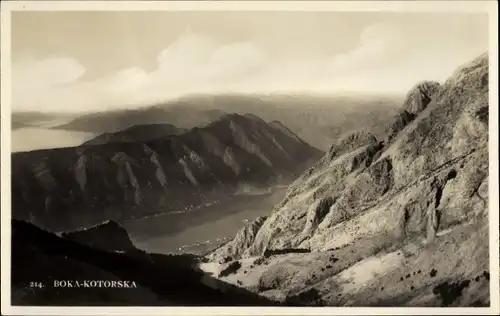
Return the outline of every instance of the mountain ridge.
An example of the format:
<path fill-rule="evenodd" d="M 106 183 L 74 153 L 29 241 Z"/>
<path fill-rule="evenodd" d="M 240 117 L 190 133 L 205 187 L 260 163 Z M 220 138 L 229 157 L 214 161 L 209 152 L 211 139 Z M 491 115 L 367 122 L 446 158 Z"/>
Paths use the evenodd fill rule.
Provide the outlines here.
<path fill-rule="evenodd" d="M 44 227 L 62 230 L 91 225 L 106 219 L 123 220 L 159 213 L 178 211 L 221 198 L 237 189 L 240 184 L 246 183 L 256 187 L 268 186 L 293 178 L 295 173 L 300 171 L 323 153 L 300 139 L 273 127 L 261 119 L 251 118 L 236 114 L 229 114 L 201 128 L 194 128 L 179 135 L 170 135 L 143 142 L 111 143 L 17 153 L 12 154 L 13 217 L 21 219 L 33 220 Z"/>
<path fill-rule="evenodd" d="M 265 220 L 259 219 L 241 230 L 234 239 L 207 256 L 211 262 L 202 265 L 206 271 L 216 271 L 237 260 L 248 273 L 221 278 L 229 282 L 239 279 L 246 288 L 281 301 L 291 301 L 304 305 L 355 306 L 465 306 L 489 304 L 489 281 L 480 276 L 488 274 L 488 119 L 488 55 L 483 54 L 457 70 L 441 86 L 421 82 L 409 94 L 406 102 L 387 129 L 389 137 L 381 141 L 369 133 L 355 133 L 332 145 L 328 153 L 291 184 L 283 201 L 277 205 Z M 466 284 L 458 291 L 452 290 L 458 284 Z M 432 93 L 422 93 L 421 86 Z"/>
<path fill-rule="evenodd" d="M 145 124 L 141 125 L 134 125 L 123 130 L 112 133 L 104 133 L 81 144 L 80 146 L 93 145 L 98 145 L 110 143 L 133 142 L 138 142 L 142 141 L 145 142 L 160 138 L 167 136 L 182 134 L 186 129 L 179 128 L 171 124 Z"/>
<path fill-rule="evenodd" d="M 332 96 L 310 95 L 261 95 L 230 94 L 226 95 L 197 95 L 187 96 L 173 101 L 161 103 L 133 110 L 117 110 L 100 113 L 93 113 L 79 116 L 69 122 L 55 126 L 52 128 L 99 133 L 111 133 L 123 130 L 135 125 L 158 123 L 169 123 L 181 128 L 191 128 L 208 124 L 224 114 L 235 112 L 242 115 L 246 113 L 253 113 L 267 121 L 279 120 L 308 143 L 322 150 L 326 150 L 333 140 L 343 134 L 357 130 L 361 126 L 378 135 L 384 132 L 380 127 L 388 123 L 391 115 L 396 113 L 400 105 L 399 98 L 379 96 Z"/>

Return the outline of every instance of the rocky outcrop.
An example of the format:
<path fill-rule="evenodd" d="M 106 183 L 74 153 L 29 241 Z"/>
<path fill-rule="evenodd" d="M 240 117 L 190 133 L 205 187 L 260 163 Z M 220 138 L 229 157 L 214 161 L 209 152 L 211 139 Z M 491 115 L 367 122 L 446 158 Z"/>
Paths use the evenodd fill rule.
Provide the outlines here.
<path fill-rule="evenodd" d="M 255 220 L 249 223 L 242 229 L 237 233 L 233 240 L 229 243 L 224 245 L 218 249 L 217 254 L 221 262 L 226 262 L 231 261 L 235 258 L 242 256 L 242 251 L 249 247 L 253 243 L 256 234 L 262 225 L 266 218 L 267 217 L 260 217 Z M 208 257 L 213 260 L 217 257 Z"/>
<path fill-rule="evenodd" d="M 323 154 L 300 139 L 268 124 L 260 119 L 235 114 L 226 116 L 202 128 L 195 128 L 183 134 L 159 138 L 144 142 L 126 142 L 17 153 L 12 154 L 12 197 L 14 218 L 29 220 L 42 227 L 55 231 L 66 231 L 94 225 L 107 220 L 121 221 L 153 214 L 185 210 L 236 192 L 242 183 L 258 188 L 266 188 L 280 181 L 288 182 Z"/>
<path fill-rule="evenodd" d="M 411 89 L 407 95 L 405 100 L 403 104 L 403 109 L 409 113 L 416 115 L 424 110 L 431 101 L 435 94 L 439 91 L 440 85 L 438 82 L 432 81 L 426 81 L 419 83 Z"/>
<path fill-rule="evenodd" d="M 374 144 L 378 142 L 374 135 L 366 132 L 361 131 L 350 134 L 346 135 L 343 137 L 333 145 L 329 148 L 328 157 L 331 159 L 350 152 L 361 146 Z"/>
<path fill-rule="evenodd" d="M 400 115 L 396 116 L 385 141 L 381 142 L 366 134 L 350 136 L 332 146 L 329 152 L 317 163 L 306 171 L 291 185 L 285 198 L 271 213 L 258 230 L 250 247 L 232 251 L 243 255 L 233 257 L 243 263 L 240 270 L 247 270 L 246 276 L 235 275 L 248 288 L 297 305 L 390 306 L 466 306 L 489 303 L 488 282 L 482 279 L 470 286 L 462 288 L 462 294 L 444 302 L 441 290 L 451 284 L 465 284 L 488 269 L 488 208 L 487 204 L 488 154 L 488 122 L 477 113 L 487 113 L 488 104 L 488 59 L 486 53 L 460 69 L 441 85 L 434 83 L 422 83 L 410 92 Z M 308 253 L 273 256 L 258 267 L 250 263 L 269 249 L 309 249 Z M 222 255 L 221 250 L 217 250 L 209 256 L 216 259 Z M 434 269 L 440 272 L 431 276 L 428 272 Z M 237 246 L 232 240 L 227 247 Z"/>
<path fill-rule="evenodd" d="M 386 144 L 388 144 L 396 137 L 398 133 L 404 129 L 415 117 L 415 115 L 411 113 L 406 110 L 402 110 L 402 111 L 395 116 L 394 116 L 393 120 L 389 126 L 387 130 L 387 135 L 385 141 Z"/>

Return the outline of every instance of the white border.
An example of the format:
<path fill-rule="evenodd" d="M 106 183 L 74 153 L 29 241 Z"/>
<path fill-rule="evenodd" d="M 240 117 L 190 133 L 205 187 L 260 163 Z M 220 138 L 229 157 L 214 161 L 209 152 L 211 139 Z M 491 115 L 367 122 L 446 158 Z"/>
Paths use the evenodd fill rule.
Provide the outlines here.
<path fill-rule="evenodd" d="M 361 314 L 382 315 L 500 315 L 499 298 L 499 233 L 498 162 L 498 6 L 496 1 L 488 1 L 207 1 L 166 2 L 158 1 L 17 1 L 1 3 L 1 144 L 1 222 L 1 311 L 2 315 L 98 315 L 102 314 L 117 315 L 294 315 L 357 315 Z M 489 150 L 490 168 L 489 172 L 490 242 L 490 292 L 491 308 L 386 308 L 284 307 L 205 307 L 199 308 L 191 307 L 14 307 L 10 305 L 10 155 L 10 114 L 11 87 L 10 82 L 10 12 L 23 10 L 36 11 L 77 11 L 81 10 L 98 11 L 135 11 L 139 10 L 208 11 L 343 11 L 442 12 L 483 12 L 489 14 L 490 47 L 489 52 L 490 71 Z"/>

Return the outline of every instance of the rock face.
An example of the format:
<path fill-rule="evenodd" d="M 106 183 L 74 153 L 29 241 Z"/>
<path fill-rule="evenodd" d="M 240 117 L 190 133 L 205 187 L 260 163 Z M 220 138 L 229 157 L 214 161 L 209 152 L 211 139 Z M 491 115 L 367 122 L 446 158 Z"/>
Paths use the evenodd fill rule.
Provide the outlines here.
<path fill-rule="evenodd" d="M 222 262 L 231 261 L 233 257 L 239 257 L 242 255 L 242 251 L 249 247 L 252 243 L 255 238 L 256 234 L 264 222 L 267 217 L 260 217 L 255 220 L 247 224 L 244 228 L 240 230 L 232 241 L 227 247 L 226 252 L 232 257 L 226 257 L 222 258 Z"/>
<path fill-rule="evenodd" d="M 398 134 L 400 132 L 415 118 L 415 115 L 411 113 L 406 110 L 403 110 L 395 116 L 394 115 L 392 123 L 389 126 L 387 131 L 387 135 L 385 141 L 386 144 L 389 144 Z"/>
<path fill-rule="evenodd" d="M 251 241 L 236 239 L 209 255 L 212 260 L 229 257 L 242 263 L 241 271 L 248 271 L 245 275 L 231 276 L 248 288 L 295 305 L 392 306 L 464 306 L 489 304 L 489 283 L 485 278 L 477 277 L 488 270 L 488 100 L 488 55 L 484 54 L 458 70 L 441 86 L 435 83 L 423 83 L 410 92 L 400 115 L 395 117 L 385 142 L 378 142 L 373 136 L 357 133 L 338 141 L 323 158 L 305 172 L 290 186 L 286 196 L 262 224 Z M 271 249 L 309 249 L 308 253 L 290 253 L 265 259 L 263 264 L 255 265 L 253 260 Z M 451 284 L 464 285 L 449 298 Z"/>
<path fill-rule="evenodd" d="M 431 101 L 434 95 L 439 91 L 440 85 L 438 82 L 430 81 L 425 81 L 416 85 L 407 95 L 403 105 L 404 110 L 412 114 L 417 114 L 423 111 Z"/>
<path fill-rule="evenodd" d="M 321 156 L 322 152 L 312 147 L 290 132 L 273 126 L 258 118 L 234 114 L 225 116 L 202 128 L 195 128 L 180 135 L 169 136 L 143 142 L 127 142 L 17 153 L 12 154 L 12 202 L 14 218 L 28 220 L 41 227 L 54 231 L 65 231 L 91 226 L 106 220 L 120 221 L 163 212 L 184 211 L 235 192 L 242 183 L 258 188 L 271 186 L 279 182 L 289 182 L 300 172 Z"/>

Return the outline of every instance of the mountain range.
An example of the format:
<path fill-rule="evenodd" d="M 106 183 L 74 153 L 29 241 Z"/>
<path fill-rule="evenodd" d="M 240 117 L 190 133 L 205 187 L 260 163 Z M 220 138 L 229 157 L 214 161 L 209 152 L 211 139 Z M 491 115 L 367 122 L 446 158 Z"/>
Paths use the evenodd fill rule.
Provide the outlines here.
<path fill-rule="evenodd" d="M 14 218 L 27 220 L 52 231 L 57 231 L 89 226 L 109 219 L 121 221 L 162 213 L 185 211 L 235 193 L 242 185 L 260 188 L 289 182 L 324 153 L 312 147 L 279 122 L 268 123 L 254 115 L 228 114 L 203 127 L 183 131 L 173 126 L 158 125 L 138 126 L 107 136 L 100 136 L 84 145 L 76 147 L 12 153 L 12 209 Z"/>
<path fill-rule="evenodd" d="M 227 114 L 236 113 L 243 115 L 247 113 L 252 113 L 267 121 L 279 121 L 295 132 L 302 139 L 313 146 L 322 150 L 327 150 L 331 143 L 343 135 L 361 129 L 379 136 L 385 133 L 384 127 L 390 122 L 390 118 L 397 112 L 402 100 L 398 97 L 392 97 L 365 95 L 343 96 L 293 95 L 257 95 L 227 94 L 225 95 L 191 95 L 175 100 L 135 109 L 107 111 L 96 113 L 74 115 L 70 116 L 56 113 L 39 114 L 33 113 L 14 112 L 12 118 L 16 123 L 15 127 L 22 127 L 37 126 L 53 117 L 54 121 L 49 127 L 54 130 L 91 133 L 95 135 L 120 132 L 128 128 L 136 126 L 158 124 L 170 124 L 183 129 L 190 129 L 208 124 Z"/>

